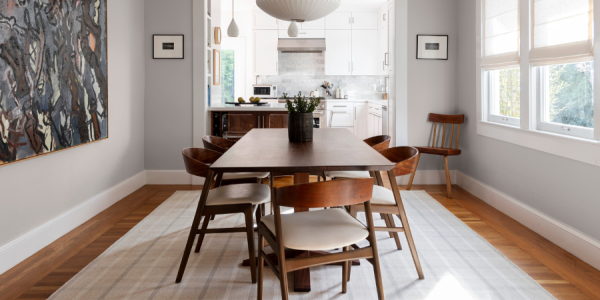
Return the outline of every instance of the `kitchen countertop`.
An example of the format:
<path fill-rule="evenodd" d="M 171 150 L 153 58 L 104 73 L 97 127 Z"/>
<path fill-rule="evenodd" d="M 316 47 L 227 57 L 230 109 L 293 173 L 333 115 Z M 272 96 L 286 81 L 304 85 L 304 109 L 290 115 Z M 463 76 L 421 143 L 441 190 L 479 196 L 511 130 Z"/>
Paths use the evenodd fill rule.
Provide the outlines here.
<path fill-rule="evenodd" d="M 208 111 L 231 111 L 235 110 L 242 111 L 287 111 L 286 104 L 284 103 L 273 103 L 276 99 L 268 99 L 268 105 L 262 106 L 253 106 L 249 105 L 235 106 L 235 105 L 219 103 L 211 105 L 208 109 Z M 377 99 L 343 99 L 327 98 L 328 103 L 343 102 L 351 102 L 356 103 L 367 102 L 380 105 L 387 105 L 389 100 Z"/>

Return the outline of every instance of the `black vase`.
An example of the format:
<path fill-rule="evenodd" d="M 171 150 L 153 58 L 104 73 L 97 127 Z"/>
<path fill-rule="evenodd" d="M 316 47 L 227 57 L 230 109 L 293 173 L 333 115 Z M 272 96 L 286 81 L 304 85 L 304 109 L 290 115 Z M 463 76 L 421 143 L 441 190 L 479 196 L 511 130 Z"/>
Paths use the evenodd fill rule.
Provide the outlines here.
<path fill-rule="evenodd" d="M 290 142 L 309 142 L 313 140 L 313 113 L 290 113 L 288 120 L 288 133 Z"/>

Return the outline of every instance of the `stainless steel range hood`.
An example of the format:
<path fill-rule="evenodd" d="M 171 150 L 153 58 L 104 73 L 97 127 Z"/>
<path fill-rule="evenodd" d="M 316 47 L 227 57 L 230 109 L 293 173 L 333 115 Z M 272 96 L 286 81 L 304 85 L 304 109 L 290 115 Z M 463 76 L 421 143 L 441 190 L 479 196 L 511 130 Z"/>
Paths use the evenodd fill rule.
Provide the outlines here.
<path fill-rule="evenodd" d="M 317 38 L 313 39 L 278 39 L 278 51 L 285 53 L 320 53 L 326 50 L 326 43 L 324 38 Z"/>

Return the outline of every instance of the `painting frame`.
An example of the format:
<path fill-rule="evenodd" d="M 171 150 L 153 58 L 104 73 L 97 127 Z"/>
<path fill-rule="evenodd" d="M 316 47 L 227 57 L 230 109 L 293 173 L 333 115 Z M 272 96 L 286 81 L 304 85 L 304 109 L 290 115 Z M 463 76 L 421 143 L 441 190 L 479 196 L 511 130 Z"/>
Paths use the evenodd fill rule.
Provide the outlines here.
<path fill-rule="evenodd" d="M 54 149 L 41 153 L 35 153 L 22 158 L 19 158 L 18 148 L 16 151 L 17 154 L 15 159 L 11 161 L 3 161 L 0 154 L 0 168 L 11 165 L 56 153 L 97 143 L 108 140 L 110 136 L 110 132 L 109 111 L 110 107 L 109 94 L 109 62 L 108 64 L 109 57 L 108 36 L 109 36 L 108 13 L 108 0 L 100 0 L 101 6 L 103 3 L 103 10 L 101 9 L 95 12 L 104 17 L 103 20 L 98 21 L 97 25 L 101 28 L 103 24 L 104 35 L 102 35 L 102 31 L 100 31 L 100 39 L 93 40 L 90 33 L 90 38 L 89 42 L 93 41 L 96 46 L 98 41 L 102 42 L 100 48 L 104 53 L 100 60 L 103 61 L 104 77 L 103 94 L 101 95 L 103 100 L 105 115 L 104 114 L 105 124 L 105 136 L 96 137 L 92 140 L 66 146 L 59 149 Z M 4 113 L 2 105 L 2 98 L 0 98 L 0 116 Z M 57 144 L 54 140 L 54 136 L 52 136 L 52 143 Z M 2 96 L 2 92 L 0 89 L 0 96 Z M 83 3 L 81 7 L 86 7 Z M 0 147 L 2 141 L 0 139 Z"/>
<path fill-rule="evenodd" d="M 449 37 L 450 36 L 446 35 L 417 34 L 417 40 L 416 59 L 425 60 L 449 60 Z"/>
<path fill-rule="evenodd" d="M 153 34 L 152 45 L 153 43 L 153 59 L 185 59 L 185 38 L 183 34 Z"/>

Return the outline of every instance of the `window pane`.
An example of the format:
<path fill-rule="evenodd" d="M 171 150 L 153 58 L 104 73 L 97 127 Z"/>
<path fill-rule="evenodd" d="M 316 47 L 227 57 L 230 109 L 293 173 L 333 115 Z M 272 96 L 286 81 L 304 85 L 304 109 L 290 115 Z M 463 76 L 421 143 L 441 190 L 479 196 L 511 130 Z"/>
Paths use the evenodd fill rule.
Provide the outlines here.
<path fill-rule="evenodd" d="M 520 68 L 515 68 L 513 69 L 509 69 L 489 71 L 490 89 L 490 114 L 509 117 L 520 118 Z"/>
<path fill-rule="evenodd" d="M 594 90 L 593 86 L 594 76 L 594 62 L 583 62 L 579 63 L 555 65 L 545 67 L 545 79 L 547 83 L 546 97 L 542 99 L 542 107 L 544 111 L 542 115 L 543 121 L 592 128 L 594 127 L 593 106 L 594 108 Z"/>
<path fill-rule="evenodd" d="M 221 65 L 222 99 L 226 102 L 233 102 L 235 94 L 235 59 L 234 50 L 228 49 L 223 49 L 221 52 Z"/>

